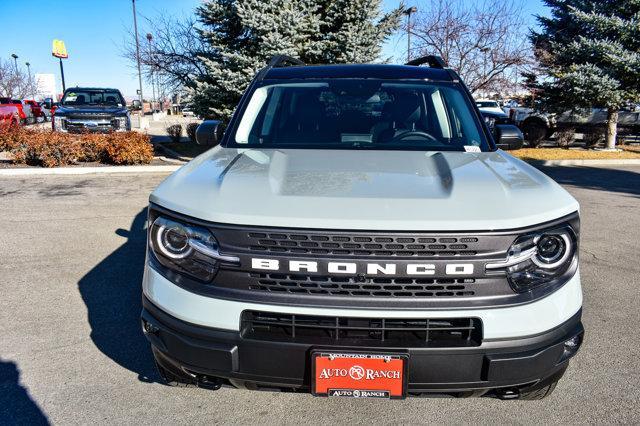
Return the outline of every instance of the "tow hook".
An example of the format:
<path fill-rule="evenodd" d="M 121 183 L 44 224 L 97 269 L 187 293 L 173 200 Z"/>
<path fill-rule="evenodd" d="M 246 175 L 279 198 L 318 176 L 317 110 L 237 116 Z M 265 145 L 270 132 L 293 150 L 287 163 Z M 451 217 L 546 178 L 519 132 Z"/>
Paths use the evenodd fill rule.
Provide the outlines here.
<path fill-rule="evenodd" d="M 206 376 L 198 375 L 197 378 L 197 386 L 201 388 L 212 390 L 217 390 L 221 388 L 222 384 L 222 380 L 218 378 Z"/>
<path fill-rule="evenodd" d="M 519 389 L 515 388 L 506 388 L 501 389 L 497 389 L 496 392 L 497 397 L 502 400 L 512 400 L 517 399 L 521 396 L 520 395 Z"/>

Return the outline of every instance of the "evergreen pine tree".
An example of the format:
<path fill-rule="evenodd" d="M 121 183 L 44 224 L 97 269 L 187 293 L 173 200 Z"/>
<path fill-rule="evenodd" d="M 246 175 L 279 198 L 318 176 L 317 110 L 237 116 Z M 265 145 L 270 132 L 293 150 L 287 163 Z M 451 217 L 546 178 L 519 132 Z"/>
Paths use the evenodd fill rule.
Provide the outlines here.
<path fill-rule="evenodd" d="M 381 0 L 208 0 L 196 11 L 204 28 L 200 32 L 201 37 L 211 48 L 211 55 L 201 58 L 208 72 L 206 76 L 198 79 L 191 93 L 195 111 L 200 115 L 227 121 L 252 77 L 276 54 L 284 54 L 301 59 L 306 63 L 320 63 L 371 62 L 379 57 L 382 43 L 399 25 L 401 7 L 385 15 L 381 11 Z"/>
<path fill-rule="evenodd" d="M 542 30 L 532 35 L 535 52 L 548 79 L 540 85 L 543 104 L 559 111 L 580 108 L 603 107 L 607 109 L 607 148 L 614 148 L 616 143 L 618 110 L 627 103 L 640 101 L 640 0 L 543 0 L 552 10 L 551 18 L 538 17 Z"/>

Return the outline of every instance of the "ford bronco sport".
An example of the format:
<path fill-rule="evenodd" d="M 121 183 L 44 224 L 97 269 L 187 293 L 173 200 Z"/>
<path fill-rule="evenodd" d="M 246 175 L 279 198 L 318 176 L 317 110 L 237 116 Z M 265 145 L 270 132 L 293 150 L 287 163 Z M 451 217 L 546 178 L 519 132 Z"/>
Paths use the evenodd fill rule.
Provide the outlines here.
<path fill-rule="evenodd" d="M 551 393 L 583 341 L 582 296 L 578 264 L 579 204 L 559 185 L 529 165 L 495 148 L 495 143 L 463 81 L 437 57 L 428 56 L 404 65 L 347 65 L 305 66 L 293 58 L 277 57 L 252 80 L 218 144 L 167 178 L 150 196 L 147 257 L 143 285 L 142 329 L 150 342 L 159 372 L 169 384 L 217 389 L 224 384 L 243 388 L 309 392 L 321 396 L 401 398 L 414 395 L 492 396 L 504 399 L 540 399 Z M 218 122 L 208 121 L 197 128 L 200 144 L 217 141 Z"/>

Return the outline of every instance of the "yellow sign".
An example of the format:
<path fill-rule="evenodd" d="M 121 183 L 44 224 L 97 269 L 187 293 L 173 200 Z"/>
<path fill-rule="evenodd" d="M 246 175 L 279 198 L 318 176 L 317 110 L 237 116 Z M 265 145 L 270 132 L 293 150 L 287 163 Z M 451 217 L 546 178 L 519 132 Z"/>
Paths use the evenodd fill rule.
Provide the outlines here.
<path fill-rule="evenodd" d="M 68 58 L 66 47 L 64 43 L 64 41 L 56 39 L 53 40 L 52 50 L 52 54 L 54 57 L 61 58 Z"/>

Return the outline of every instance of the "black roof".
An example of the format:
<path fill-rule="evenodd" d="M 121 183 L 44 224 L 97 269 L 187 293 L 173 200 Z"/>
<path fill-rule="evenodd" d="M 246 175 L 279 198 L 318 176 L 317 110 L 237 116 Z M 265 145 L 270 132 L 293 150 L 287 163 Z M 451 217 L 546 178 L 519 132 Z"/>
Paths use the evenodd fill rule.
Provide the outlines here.
<path fill-rule="evenodd" d="M 390 65 L 386 64 L 349 64 L 347 65 L 327 65 L 293 66 L 271 68 L 264 77 L 264 79 L 293 79 L 348 78 L 394 79 L 392 80 L 405 79 L 411 79 L 439 81 L 452 81 L 452 77 L 448 70 L 423 66 Z"/>
<path fill-rule="evenodd" d="M 119 90 L 115 88 L 97 87 L 90 87 L 77 86 L 73 87 L 69 87 L 64 91 L 77 90 L 82 90 L 101 91 L 118 91 L 119 93 Z"/>

